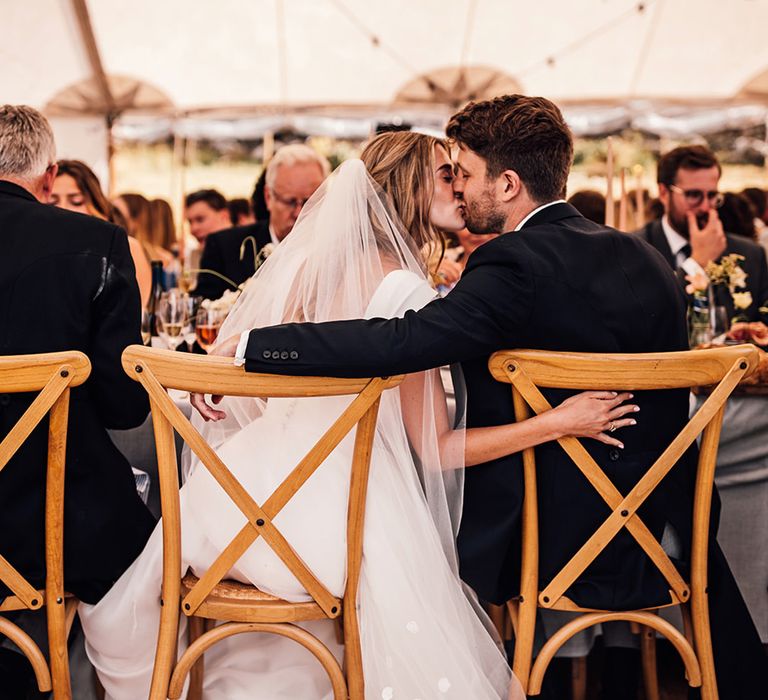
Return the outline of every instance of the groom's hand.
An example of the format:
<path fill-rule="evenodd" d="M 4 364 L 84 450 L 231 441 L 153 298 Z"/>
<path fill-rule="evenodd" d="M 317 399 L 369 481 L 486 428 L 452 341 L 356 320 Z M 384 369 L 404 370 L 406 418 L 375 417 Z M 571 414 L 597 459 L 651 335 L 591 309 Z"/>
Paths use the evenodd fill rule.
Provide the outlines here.
<path fill-rule="evenodd" d="M 190 397 L 190 401 L 192 405 L 206 421 L 217 421 L 226 418 L 226 412 L 207 403 L 203 394 L 193 393 Z M 234 357 L 241 337 L 239 336 L 233 336 L 217 344 L 210 350 L 209 354 L 213 356 Z M 220 403 L 223 397 L 220 395 L 211 395 L 211 401 L 214 405 Z"/>

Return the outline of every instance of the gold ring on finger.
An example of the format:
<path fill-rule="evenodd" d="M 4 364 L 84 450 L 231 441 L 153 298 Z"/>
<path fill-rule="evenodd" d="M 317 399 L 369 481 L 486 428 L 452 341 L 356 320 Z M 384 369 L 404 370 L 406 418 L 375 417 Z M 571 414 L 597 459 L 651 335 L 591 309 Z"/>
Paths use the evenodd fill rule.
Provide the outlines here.
<path fill-rule="evenodd" d="M 609 433 L 613 433 L 617 428 L 616 424 L 612 421 L 609 423 L 608 430 Z"/>

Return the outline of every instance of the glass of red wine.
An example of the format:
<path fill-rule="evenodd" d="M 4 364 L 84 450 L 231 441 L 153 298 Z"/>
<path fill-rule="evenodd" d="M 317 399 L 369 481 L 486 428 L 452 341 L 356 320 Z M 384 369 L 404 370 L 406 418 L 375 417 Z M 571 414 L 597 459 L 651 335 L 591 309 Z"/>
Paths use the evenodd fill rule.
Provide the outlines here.
<path fill-rule="evenodd" d="M 197 313 L 195 326 L 195 330 L 198 342 L 202 348 L 208 351 L 210 347 L 214 345 L 217 339 L 219 331 L 223 322 L 226 317 L 228 310 L 222 309 L 200 307 Z"/>

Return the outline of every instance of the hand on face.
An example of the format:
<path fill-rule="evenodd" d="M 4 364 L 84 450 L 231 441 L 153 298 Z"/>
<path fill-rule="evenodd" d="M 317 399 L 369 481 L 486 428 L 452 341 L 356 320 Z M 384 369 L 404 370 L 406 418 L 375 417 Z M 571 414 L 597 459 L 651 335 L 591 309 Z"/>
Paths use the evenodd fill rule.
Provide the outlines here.
<path fill-rule="evenodd" d="M 687 216 L 689 239 L 691 247 L 691 256 L 701 267 L 705 267 L 709 262 L 716 260 L 724 253 L 726 246 L 726 237 L 716 209 L 710 209 L 706 215 L 698 215 L 693 211 L 688 211 Z"/>

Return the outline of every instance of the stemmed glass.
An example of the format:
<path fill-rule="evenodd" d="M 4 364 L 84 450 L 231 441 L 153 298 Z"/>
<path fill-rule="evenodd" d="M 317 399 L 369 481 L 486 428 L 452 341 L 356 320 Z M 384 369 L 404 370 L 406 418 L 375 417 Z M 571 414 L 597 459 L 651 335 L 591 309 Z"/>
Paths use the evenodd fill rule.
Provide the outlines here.
<path fill-rule="evenodd" d="M 197 311 L 196 322 L 196 334 L 198 342 L 206 351 L 215 344 L 221 326 L 228 313 L 228 309 L 214 308 L 206 308 L 202 307 Z"/>
<path fill-rule="evenodd" d="M 185 304 L 187 308 L 188 319 L 184 331 L 184 338 L 187 348 L 190 353 L 194 351 L 194 344 L 197 338 L 195 329 L 196 325 L 197 313 L 200 307 L 202 301 L 202 297 L 185 294 L 183 298 Z"/>
<path fill-rule="evenodd" d="M 184 330 L 188 321 L 188 312 L 182 296 L 169 294 L 160 299 L 156 312 L 157 331 L 160 336 L 171 350 L 175 350 L 184 340 Z"/>

